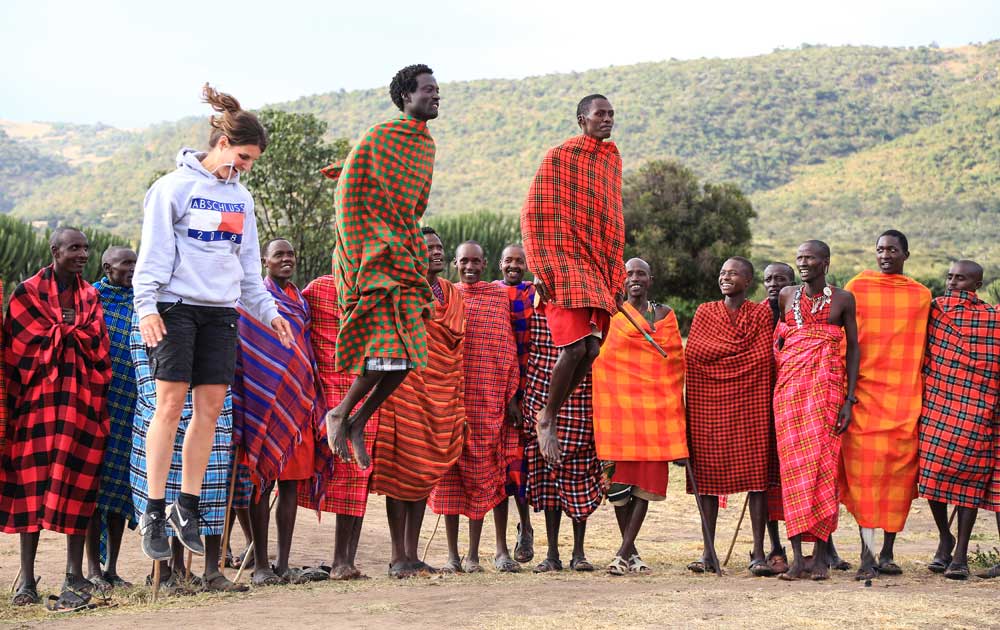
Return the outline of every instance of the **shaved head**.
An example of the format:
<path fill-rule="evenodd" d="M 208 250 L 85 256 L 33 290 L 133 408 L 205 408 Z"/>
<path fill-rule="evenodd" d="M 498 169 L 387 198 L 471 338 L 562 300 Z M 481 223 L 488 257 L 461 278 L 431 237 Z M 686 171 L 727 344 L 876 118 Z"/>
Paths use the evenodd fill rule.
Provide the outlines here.
<path fill-rule="evenodd" d="M 112 245 L 106 249 L 102 256 L 102 265 L 112 265 L 123 256 L 126 255 L 136 256 L 135 251 L 126 246 Z"/>
<path fill-rule="evenodd" d="M 743 257 L 739 256 L 733 256 L 726 260 L 740 263 L 745 270 L 746 277 L 752 279 L 753 279 L 755 271 L 754 267 L 751 261 Z"/>
<path fill-rule="evenodd" d="M 60 246 L 64 237 L 68 234 L 79 234 L 83 235 L 83 232 L 79 229 L 72 227 L 65 227 L 61 226 L 56 228 L 51 234 L 49 242 L 50 247 L 53 248 Z"/>
<path fill-rule="evenodd" d="M 626 269 L 634 268 L 639 267 L 644 269 L 646 273 L 651 275 L 651 268 L 649 264 L 641 258 L 636 257 L 628 260 L 625 265 Z"/>
<path fill-rule="evenodd" d="M 984 271 L 982 266 L 976 262 L 971 260 L 964 259 L 953 262 L 952 264 L 952 268 L 960 271 L 965 275 L 977 281 L 982 282 L 984 277 Z"/>

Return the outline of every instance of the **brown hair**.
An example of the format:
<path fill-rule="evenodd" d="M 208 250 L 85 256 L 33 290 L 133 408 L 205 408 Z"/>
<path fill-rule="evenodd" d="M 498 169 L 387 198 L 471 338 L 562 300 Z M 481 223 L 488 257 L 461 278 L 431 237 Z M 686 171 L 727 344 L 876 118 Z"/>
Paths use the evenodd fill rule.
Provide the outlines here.
<path fill-rule="evenodd" d="M 256 116 L 251 112 L 242 109 L 238 100 L 231 95 L 219 92 L 206 82 L 203 88 L 203 102 L 207 103 L 217 112 L 222 115 L 209 117 L 212 130 L 209 141 L 209 146 L 214 148 L 221 137 L 226 135 L 231 146 L 256 145 L 262 152 L 266 149 L 268 142 L 267 132 Z"/>

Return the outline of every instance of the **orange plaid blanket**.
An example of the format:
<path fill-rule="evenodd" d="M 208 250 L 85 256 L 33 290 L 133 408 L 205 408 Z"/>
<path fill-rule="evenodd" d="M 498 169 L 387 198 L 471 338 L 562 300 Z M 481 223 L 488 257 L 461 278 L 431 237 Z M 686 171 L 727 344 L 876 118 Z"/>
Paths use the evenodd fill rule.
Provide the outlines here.
<path fill-rule="evenodd" d="M 918 447 L 917 424 L 922 402 L 921 368 L 925 349 L 931 293 L 925 286 L 903 275 L 863 271 L 844 286 L 855 295 L 861 359 L 853 421 L 842 439 L 842 457 L 839 477 L 841 501 L 854 516 L 860 526 L 899 533 L 904 527 L 912 500 L 915 496 L 918 467 Z"/>
<path fill-rule="evenodd" d="M 621 193 L 622 171 L 621 157 L 614 142 L 602 142 L 588 136 L 577 136 L 547 152 L 534 178 L 521 213 L 521 231 L 529 269 L 542 282 L 553 303 L 565 308 L 598 308 L 612 314 L 617 311 L 614 296 L 624 285 L 624 224 Z"/>
<path fill-rule="evenodd" d="M 672 309 L 664 319 L 651 326 L 639 311 L 626 302 L 623 306 L 669 355 L 664 359 L 620 312 L 612 320 L 608 337 L 593 367 L 593 393 L 595 439 L 598 455 L 602 460 L 625 461 L 671 461 L 688 457 L 684 400 L 684 350 L 675 314 Z"/>

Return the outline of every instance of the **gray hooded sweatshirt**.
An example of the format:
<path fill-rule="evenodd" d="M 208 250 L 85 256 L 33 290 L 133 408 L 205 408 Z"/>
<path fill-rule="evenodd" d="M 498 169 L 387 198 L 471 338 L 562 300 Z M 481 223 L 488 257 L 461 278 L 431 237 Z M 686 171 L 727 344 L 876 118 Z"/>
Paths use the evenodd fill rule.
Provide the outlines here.
<path fill-rule="evenodd" d="M 269 323 L 279 315 L 274 299 L 264 286 L 261 274 L 261 261 L 253 198 L 239 180 L 238 174 L 227 183 L 205 169 L 200 160 L 207 154 L 184 147 L 177 156 L 177 169 L 157 180 L 146 194 L 140 249 L 133 279 L 135 310 L 139 317 L 157 313 L 156 302 L 182 303 L 196 306 L 235 307 L 237 300 L 259 321 Z"/>

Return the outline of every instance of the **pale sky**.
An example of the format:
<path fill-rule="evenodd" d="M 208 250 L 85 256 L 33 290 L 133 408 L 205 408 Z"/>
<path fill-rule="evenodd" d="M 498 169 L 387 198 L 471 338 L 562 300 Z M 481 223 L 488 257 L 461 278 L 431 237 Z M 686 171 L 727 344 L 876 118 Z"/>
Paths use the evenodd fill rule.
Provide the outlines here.
<path fill-rule="evenodd" d="M 993 0 L 727 0 L 636 0 L 433 0 L 405 3 L 394 0 L 225 1 L 0 0 L 0 120 L 103 123 L 124 127 L 136 127 L 206 112 L 197 97 L 205 80 L 237 96 L 245 107 L 254 108 L 311 94 L 386 86 L 397 69 L 414 62 L 432 65 L 439 82 L 489 78 L 513 78 L 670 59 L 723 58 L 765 54 L 778 47 L 793 48 L 800 44 L 918 46 L 936 42 L 945 48 L 1000 38 L 1000 2 Z"/>

